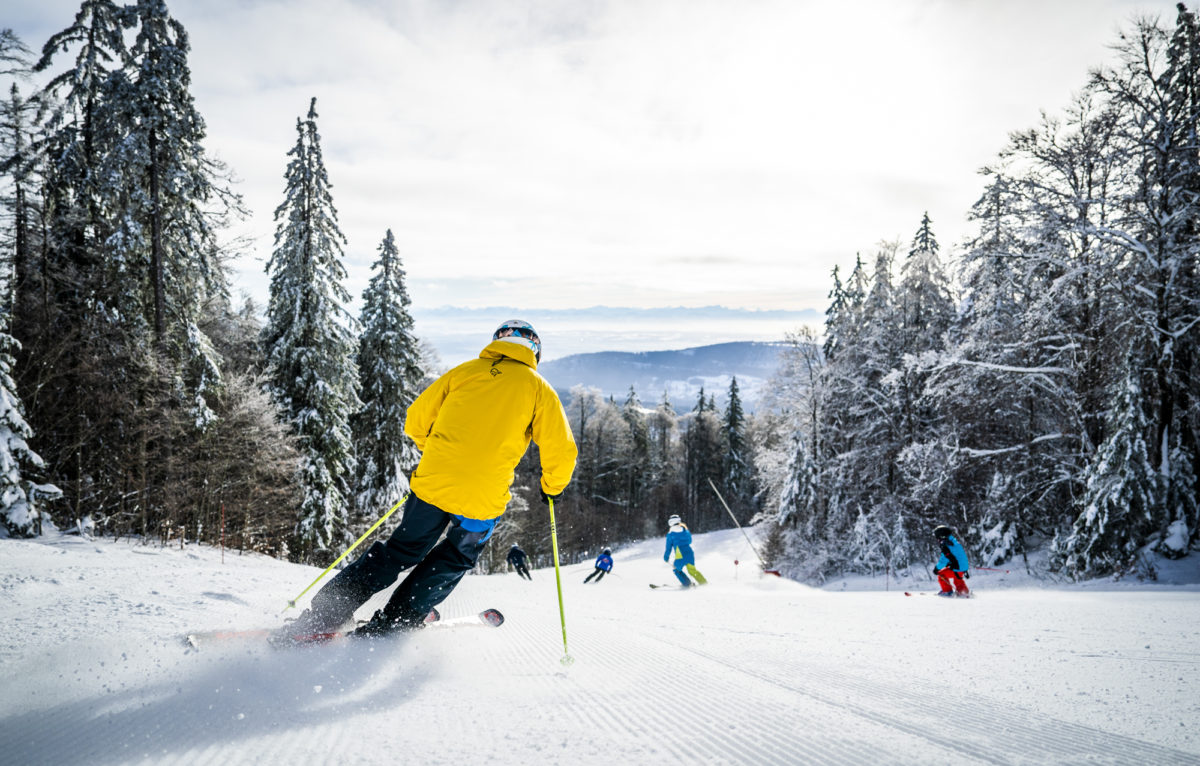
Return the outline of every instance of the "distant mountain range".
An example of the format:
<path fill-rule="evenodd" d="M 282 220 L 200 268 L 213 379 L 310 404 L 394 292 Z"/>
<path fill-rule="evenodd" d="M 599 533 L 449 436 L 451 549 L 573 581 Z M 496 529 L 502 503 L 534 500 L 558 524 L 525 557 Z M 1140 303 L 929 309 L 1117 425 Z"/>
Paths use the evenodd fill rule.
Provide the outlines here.
<path fill-rule="evenodd" d="M 719 408 L 726 404 L 731 378 L 736 376 L 744 409 L 748 412 L 755 410 L 771 377 L 776 373 L 783 342 L 747 342 L 725 343 L 668 351 L 621 352 L 611 351 L 577 354 L 547 361 L 539 365 L 539 371 L 565 399 L 572 387 L 580 384 L 597 389 L 621 403 L 625 400 L 632 384 L 643 406 L 653 408 L 660 402 L 665 391 L 676 412 L 684 412 L 694 407 L 701 389 L 715 395 Z"/>
<path fill-rule="evenodd" d="M 544 361 L 562 361 L 566 356 L 610 351 L 647 352 L 663 349 L 689 349 L 706 345 L 736 342 L 779 341 L 802 326 L 819 328 L 824 316 L 815 310 L 754 310 L 719 306 L 639 308 L 596 306 L 567 309 L 538 309 L 506 307 L 472 308 L 443 306 L 434 308 L 412 308 L 416 333 L 435 347 L 447 367 L 477 356 L 495 328 L 504 320 L 518 318 L 531 322 L 542 335 Z"/>

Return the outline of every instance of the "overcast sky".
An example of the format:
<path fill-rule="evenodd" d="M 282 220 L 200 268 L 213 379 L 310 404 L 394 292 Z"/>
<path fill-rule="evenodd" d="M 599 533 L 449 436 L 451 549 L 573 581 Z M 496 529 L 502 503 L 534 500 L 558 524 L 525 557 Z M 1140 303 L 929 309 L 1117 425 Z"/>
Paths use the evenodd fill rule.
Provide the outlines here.
<path fill-rule="evenodd" d="M 254 218 L 244 224 L 255 245 L 238 264 L 237 286 L 265 303 L 267 281 L 262 271 L 272 245 L 287 153 L 295 141 L 295 123 L 316 96 L 323 150 L 347 246 L 348 289 L 358 299 L 387 228 L 394 230 L 415 305 L 559 307 L 701 305 L 824 311 L 833 265 L 847 266 L 882 239 L 909 241 L 927 210 L 946 253 L 969 232 L 964 216 L 983 188 L 977 170 L 1003 147 L 1009 132 L 1034 125 L 1042 108 L 1056 113 L 1085 82 L 1088 68 L 1112 60 L 1108 47 L 1137 11 L 1174 19 L 1174 2 L 1107 0 L 722 0 L 532 0 L 392 2 L 388 0 L 169 0 L 168 7 L 191 35 L 192 92 L 209 128 L 207 148 L 230 166 Z M 79 3 L 66 0 L 0 0 L 0 26 L 10 26 L 35 50 L 72 20 Z"/>

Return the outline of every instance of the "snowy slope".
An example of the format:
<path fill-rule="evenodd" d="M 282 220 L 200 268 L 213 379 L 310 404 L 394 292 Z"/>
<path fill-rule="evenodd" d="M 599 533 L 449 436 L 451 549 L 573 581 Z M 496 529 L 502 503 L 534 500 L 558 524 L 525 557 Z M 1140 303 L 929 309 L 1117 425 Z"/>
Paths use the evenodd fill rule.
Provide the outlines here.
<path fill-rule="evenodd" d="M 910 597 L 866 580 L 819 590 L 755 573 L 753 554 L 738 531 L 697 535 L 698 565 L 712 584 L 690 591 L 649 589 L 647 584 L 672 582 L 659 539 L 614 552 L 616 571 L 599 584 L 582 584 L 590 564 L 564 568 L 564 593 L 571 666 L 565 667 L 553 569 L 536 571 L 532 584 L 513 575 L 469 576 L 442 608 L 449 618 L 496 605 L 509 617 L 502 628 L 458 627 L 391 639 L 277 651 L 252 641 L 220 643 L 189 654 L 179 639 L 188 629 L 275 626 L 282 606 L 314 578 L 319 570 L 261 558 L 196 547 L 167 549 L 69 536 L 39 542 L 0 540 L 0 597 L 4 610 L 0 659 L 0 764 L 498 764 L 923 764 L 1200 764 L 1200 594 L 1195 586 L 1045 588 L 1027 577 L 975 575 L 973 601 Z"/>

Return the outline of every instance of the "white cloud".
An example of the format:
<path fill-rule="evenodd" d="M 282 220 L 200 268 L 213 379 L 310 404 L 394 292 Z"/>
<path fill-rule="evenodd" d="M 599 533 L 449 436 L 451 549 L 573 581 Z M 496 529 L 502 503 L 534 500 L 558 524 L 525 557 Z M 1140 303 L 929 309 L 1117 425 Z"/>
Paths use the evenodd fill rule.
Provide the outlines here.
<path fill-rule="evenodd" d="M 256 248 L 241 264 L 242 285 L 261 299 L 267 289 L 261 266 L 269 254 L 295 122 L 316 96 L 324 151 L 348 248 L 351 294 L 359 296 L 386 228 L 394 230 L 417 303 L 489 306 L 503 290 L 506 304 L 548 308 L 585 304 L 710 304 L 823 309 L 831 269 L 889 237 L 908 241 L 927 209 L 946 250 L 966 233 L 965 214 L 981 189 L 975 171 L 1004 145 L 1008 132 L 1034 123 L 1041 108 L 1056 111 L 1086 80 L 1088 67 L 1105 62 L 1115 29 L 1139 9 L 1174 18 L 1173 2 L 876 0 L 847 4 L 790 0 L 678 0 L 458 2 L 174 0 L 169 6 L 192 35 L 193 92 L 209 126 L 209 148 L 230 164 L 254 216 L 245 229 Z M 79 4 L 47 0 L 4 13 L 31 48 L 69 23 Z"/>

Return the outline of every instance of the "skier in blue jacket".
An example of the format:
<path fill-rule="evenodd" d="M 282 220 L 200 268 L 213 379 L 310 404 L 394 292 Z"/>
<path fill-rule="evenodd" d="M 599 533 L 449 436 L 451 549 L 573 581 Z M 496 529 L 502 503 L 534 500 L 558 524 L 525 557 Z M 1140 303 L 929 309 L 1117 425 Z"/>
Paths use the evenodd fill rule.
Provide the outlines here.
<path fill-rule="evenodd" d="M 684 571 L 685 566 L 701 585 L 707 582 L 695 567 L 695 556 L 691 546 L 692 538 L 691 534 L 678 515 L 673 515 L 668 519 L 669 531 L 666 537 L 666 548 L 664 554 L 664 562 L 669 562 L 673 549 L 676 556 L 673 565 L 674 573 L 683 588 L 692 587 L 693 582 Z"/>
<path fill-rule="evenodd" d="M 966 551 L 954 535 L 950 527 L 940 524 L 933 532 L 939 544 L 941 554 L 934 568 L 941 590 L 937 595 L 945 597 L 969 597 L 970 593 L 965 581 L 969 576 L 969 565 Z"/>
<path fill-rule="evenodd" d="M 597 558 L 595 562 L 595 569 L 584 581 L 585 584 L 591 582 L 593 578 L 598 582 L 602 579 L 606 573 L 611 572 L 613 565 L 613 561 L 610 548 L 604 548 L 602 552 Z"/>

